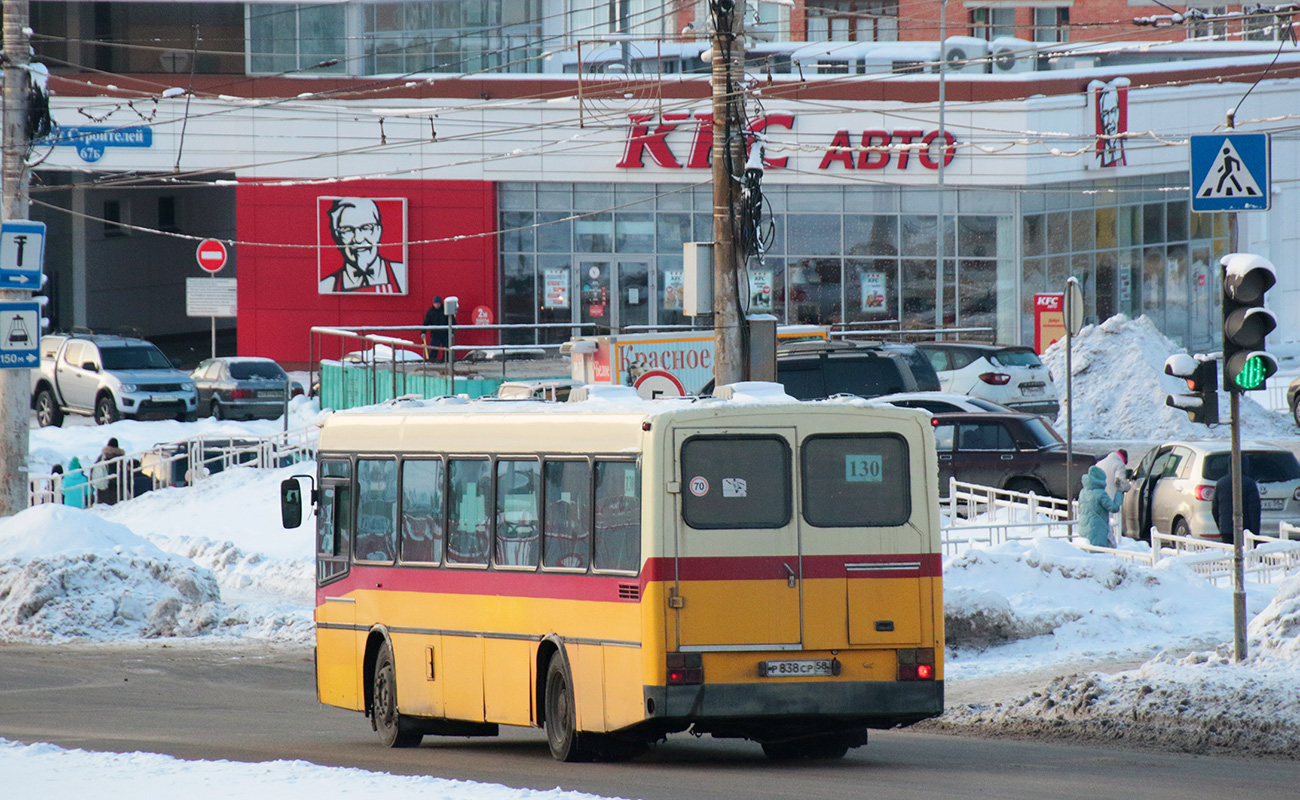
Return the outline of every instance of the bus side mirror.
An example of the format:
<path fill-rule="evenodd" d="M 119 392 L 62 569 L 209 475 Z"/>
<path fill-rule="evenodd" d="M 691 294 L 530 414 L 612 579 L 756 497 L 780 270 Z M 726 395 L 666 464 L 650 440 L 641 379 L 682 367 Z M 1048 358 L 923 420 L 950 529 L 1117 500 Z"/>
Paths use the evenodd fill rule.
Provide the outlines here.
<path fill-rule="evenodd" d="M 300 476 L 295 475 L 282 481 L 280 487 L 282 526 L 286 529 L 301 527 L 303 512 L 303 490 L 298 478 L 303 477 L 311 478 L 311 476 L 304 475 Z M 313 489 L 313 503 L 315 493 Z"/>

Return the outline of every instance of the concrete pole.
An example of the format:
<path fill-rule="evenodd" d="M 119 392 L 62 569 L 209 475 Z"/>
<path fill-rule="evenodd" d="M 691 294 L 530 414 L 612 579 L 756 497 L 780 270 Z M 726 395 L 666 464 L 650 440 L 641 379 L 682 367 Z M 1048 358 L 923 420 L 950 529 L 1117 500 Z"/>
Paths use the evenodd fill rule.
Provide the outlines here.
<path fill-rule="evenodd" d="M 935 311 L 935 326 L 939 331 L 934 338 L 941 341 L 946 338 L 942 332 L 945 325 L 944 307 L 945 303 L 946 279 L 945 269 L 946 251 L 945 202 L 944 171 L 947 152 L 945 111 L 946 107 L 946 21 L 948 0 L 942 0 L 939 39 L 938 86 L 938 116 L 940 151 L 937 174 L 938 197 L 937 220 Z"/>
<path fill-rule="evenodd" d="M 3 93 L 3 152 L 0 176 L 3 186 L 3 219 L 18 220 L 27 219 L 29 172 L 26 163 L 28 148 L 27 124 L 30 78 L 28 67 L 30 60 L 29 9 L 27 0 L 3 0 L 3 17 L 4 86 Z M 0 517 L 12 516 L 27 507 L 30 391 L 29 369 L 0 369 L 0 473 L 5 477 L 0 491 Z M 31 292 L 0 290 L 0 301 L 30 300 Z"/>
<path fill-rule="evenodd" d="M 743 131 L 732 128 L 741 116 L 733 111 L 740 100 L 740 79 L 743 75 L 743 47 L 739 39 L 745 3 L 738 0 L 730 14 L 715 18 L 712 70 L 712 123 L 713 127 L 712 158 L 714 232 L 714 318 L 715 340 L 714 369 L 715 387 L 743 380 L 747 356 L 743 351 L 738 289 L 738 266 L 734 232 L 736 183 L 727 165 L 743 165 L 745 161 L 745 144 Z"/>

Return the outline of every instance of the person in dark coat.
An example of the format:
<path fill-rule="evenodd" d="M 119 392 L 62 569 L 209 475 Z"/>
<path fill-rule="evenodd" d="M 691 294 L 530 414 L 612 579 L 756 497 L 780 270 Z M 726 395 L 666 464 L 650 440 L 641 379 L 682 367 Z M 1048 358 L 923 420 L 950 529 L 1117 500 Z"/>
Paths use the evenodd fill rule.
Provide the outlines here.
<path fill-rule="evenodd" d="M 1221 539 L 1224 543 L 1234 543 L 1232 488 L 1232 472 L 1230 467 L 1216 483 L 1212 503 L 1212 513 L 1219 531 Z M 1249 457 L 1242 456 L 1242 493 L 1243 529 L 1259 535 L 1261 527 L 1261 501 L 1257 483 L 1253 476 Z"/>
<path fill-rule="evenodd" d="M 117 474 L 119 470 L 118 465 L 115 460 L 125 456 L 125 452 L 120 446 L 116 437 L 112 437 L 107 442 L 96 461 L 92 473 L 92 483 L 96 491 L 96 503 L 110 505 L 117 503 L 120 498 Z"/>
<path fill-rule="evenodd" d="M 443 298 L 439 296 L 434 296 L 429 307 L 426 311 L 421 324 L 425 326 L 430 326 L 431 330 L 422 331 L 422 337 L 426 345 L 426 359 L 433 362 L 441 362 L 445 357 L 445 349 L 448 344 L 448 334 L 447 327 L 449 320 L 443 306 Z"/>

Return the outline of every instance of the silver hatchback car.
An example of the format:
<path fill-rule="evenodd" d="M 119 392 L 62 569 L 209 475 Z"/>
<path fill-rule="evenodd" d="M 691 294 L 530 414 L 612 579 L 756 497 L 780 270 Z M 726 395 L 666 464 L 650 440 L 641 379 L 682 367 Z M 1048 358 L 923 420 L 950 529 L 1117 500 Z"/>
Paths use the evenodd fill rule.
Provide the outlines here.
<path fill-rule="evenodd" d="M 1124 496 L 1122 511 L 1124 533 L 1148 540 L 1151 526 L 1161 533 L 1196 537 L 1217 541 L 1220 537 L 1211 511 L 1216 482 L 1230 469 L 1230 448 L 1226 442 L 1170 442 L 1151 449 L 1130 472 L 1132 487 Z M 1292 452 L 1279 447 L 1249 445 L 1243 448 L 1243 456 L 1248 458 L 1260 492 L 1263 534 L 1276 535 L 1281 521 L 1300 522 L 1300 462 Z"/>

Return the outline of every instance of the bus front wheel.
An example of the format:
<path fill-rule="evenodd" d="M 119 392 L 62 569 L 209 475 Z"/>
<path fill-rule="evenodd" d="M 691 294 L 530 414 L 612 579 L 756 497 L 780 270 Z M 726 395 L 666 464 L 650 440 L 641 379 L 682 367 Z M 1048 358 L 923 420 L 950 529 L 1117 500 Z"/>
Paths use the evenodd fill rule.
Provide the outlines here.
<path fill-rule="evenodd" d="M 396 748 L 414 747 L 419 745 L 423 737 L 422 733 L 411 731 L 411 721 L 398 712 L 397 701 L 395 667 L 390 645 L 385 641 L 380 647 L 376 660 L 372 693 L 372 725 L 385 746 Z"/>
<path fill-rule="evenodd" d="M 545 717 L 544 724 L 551 754 L 557 760 L 567 762 L 584 761 L 590 758 L 577 731 L 573 686 L 571 676 L 562 656 L 558 653 L 551 658 L 547 671 L 545 699 Z"/>

